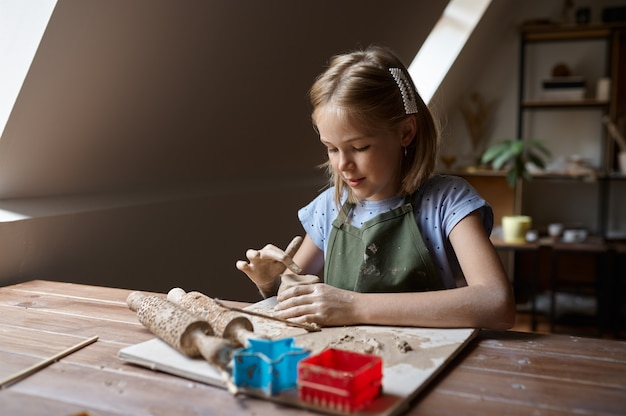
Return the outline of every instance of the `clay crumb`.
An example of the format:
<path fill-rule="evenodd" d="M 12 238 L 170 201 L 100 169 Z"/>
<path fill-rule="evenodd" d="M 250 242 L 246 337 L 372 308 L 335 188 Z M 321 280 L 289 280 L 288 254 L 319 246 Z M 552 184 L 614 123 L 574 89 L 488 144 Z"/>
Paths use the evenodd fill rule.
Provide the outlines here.
<path fill-rule="evenodd" d="M 397 340 L 396 345 L 397 349 L 402 353 L 406 353 L 413 350 L 413 349 L 409 343 L 405 340 Z"/>
<path fill-rule="evenodd" d="M 379 341 L 374 338 L 368 338 L 365 343 L 366 343 L 366 352 L 371 353 L 378 352 L 383 350 L 383 346 Z"/>

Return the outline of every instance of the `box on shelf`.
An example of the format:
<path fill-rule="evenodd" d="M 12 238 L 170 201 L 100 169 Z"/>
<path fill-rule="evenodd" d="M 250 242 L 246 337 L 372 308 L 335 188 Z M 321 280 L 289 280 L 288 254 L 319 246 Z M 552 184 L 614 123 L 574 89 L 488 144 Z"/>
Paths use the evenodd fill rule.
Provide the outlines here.
<path fill-rule="evenodd" d="M 566 77 L 554 77 L 542 81 L 542 99 L 551 100 L 581 100 L 584 98 L 586 90 L 586 82 L 584 78 L 576 76 L 568 76 Z"/>

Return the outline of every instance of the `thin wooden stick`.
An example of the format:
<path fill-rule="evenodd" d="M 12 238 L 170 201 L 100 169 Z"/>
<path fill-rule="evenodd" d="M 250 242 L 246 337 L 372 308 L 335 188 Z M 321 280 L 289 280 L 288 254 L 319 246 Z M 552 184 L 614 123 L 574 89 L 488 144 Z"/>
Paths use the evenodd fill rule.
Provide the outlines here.
<path fill-rule="evenodd" d="M 608 116 L 604 116 L 603 121 L 607 127 L 610 135 L 616 142 L 621 152 L 626 152 L 626 139 L 620 132 L 615 124 L 611 120 Z"/>
<path fill-rule="evenodd" d="M 217 299 L 214 299 L 217 304 L 223 307 L 232 311 L 238 312 L 272 320 L 284 323 L 285 325 L 297 327 L 302 328 L 310 332 L 318 332 L 322 330 L 318 325 L 310 324 L 304 324 L 290 321 L 286 319 L 280 318 L 270 315 L 260 313 L 245 309 L 229 306 L 226 305 Z"/>
<path fill-rule="evenodd" d="M 94 336 L 49 358 L 46 359 L 34 365 L 16 373 L 0 381 L 0 389 L 7 387 L 21 380 L 43 368 L 78 350 L 97 341 L 98 336 Z"/>

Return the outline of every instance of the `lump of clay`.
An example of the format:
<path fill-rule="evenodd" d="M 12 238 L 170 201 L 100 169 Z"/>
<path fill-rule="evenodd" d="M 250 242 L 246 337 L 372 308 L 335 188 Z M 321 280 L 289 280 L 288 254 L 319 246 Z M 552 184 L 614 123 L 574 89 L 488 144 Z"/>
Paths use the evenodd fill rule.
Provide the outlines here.
<path fill-rule="evenodd" d="M 298 285 L 302 285 L 319 283 L 320 281 L 319 277 L 314 275 L 306 275 L 286 274 L 281 275 L 281 283 L 278 290 L 279 295 L 285 290 Z"/>

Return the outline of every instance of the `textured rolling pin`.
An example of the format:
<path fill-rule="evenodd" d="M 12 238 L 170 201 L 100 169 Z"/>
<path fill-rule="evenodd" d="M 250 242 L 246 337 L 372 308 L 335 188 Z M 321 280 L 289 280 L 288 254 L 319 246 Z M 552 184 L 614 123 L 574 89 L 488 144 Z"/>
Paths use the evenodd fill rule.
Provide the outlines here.
<path fill-rule="evenodd" d="M 130 309 L 137 312 L 138 319 L 147 329 L 177 350 L 186 355 L 193 358 L 201 356 L 211 363 L 223 368 L 229 363 L 233 348 L 231 344 L 224 339 L 214 336 L 214 332 L 210 324 L 164 298 L 156 296 L 149 296 L 141 292 L 136 291 L 129 294 L 127 302 Z"/>
<path fill-rule="evenodd" d="M 221 337 L 231 342 L 236 346 L 240 346 L 249 347 L 249 338 L 265 338 L 264 336 L 255 334 L 252 322 L 242 314 L 225 308 L 213 299 L 199 292 L 194 291 L 187 293 L 182 288 L 173 288 L 168 292 L 167 299 L 185 309 L 194 315 L 208 322 L 214 330 L 216 336 Z"/>

